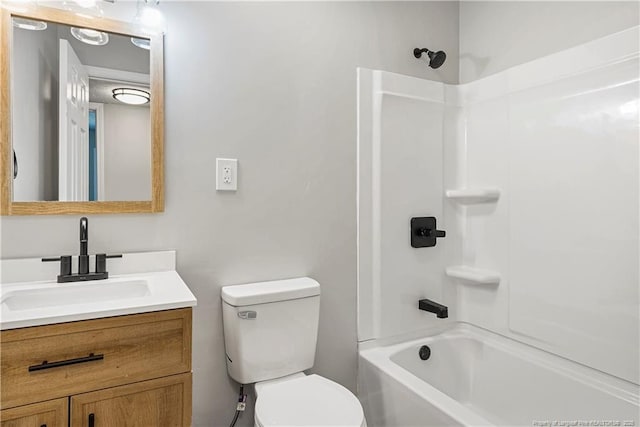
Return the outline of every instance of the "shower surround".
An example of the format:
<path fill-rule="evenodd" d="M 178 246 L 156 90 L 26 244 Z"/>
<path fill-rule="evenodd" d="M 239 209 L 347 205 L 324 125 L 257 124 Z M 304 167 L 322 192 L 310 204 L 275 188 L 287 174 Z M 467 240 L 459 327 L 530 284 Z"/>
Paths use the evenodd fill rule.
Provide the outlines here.
<path fill-rule="evenodd" d="M 639 28 L 634 27 L 464 85 L 453 86 L 381 71 L 359 69 L 358 114 L 358 335 L 360 343 L 360 395 L 365 408 L 379 408 L 366 416 L 374 425 L 412 422 L 393 412 L 393 388 L 409 391 L 417 400 L 451 397 L 443 385 L 429 384 L 429 376 L 400 368 L 410 378 L 426 378 L 425 386 L 435 390 L 428 399 L 414 386 L 391 375 L 394 358 L 387 358 L 389 366 L 372 362 L 371 351 L 390 345 L 443 333 L 467 323 L 491 332 L 492 340 L 503 340 L 506 347 L 514 345 L 532 346 L 531 354 L 545 353 L 549 372 L 577 372 L 590 378 L 584 386 L 600 385 L 621 401 L 608 406 L 587 391 L 576 406 L 541 405 L 522 422 L 594 419 L 601 407 L 602 421 L 612 420 L 611 408 L 625 408 L 616 419 L 638 423 L 639 349 L 639 147 Z M 436 247 L 415 249 L 410 246 L 409 219 L 421 216 L 435 216 L 447 235 Z M 418 301 L 424 297 L 449 306 L 449 319 L 441 319 L 417 309 Z M 493 424 L 511 424 L 515 418 L 493 412 L 483 417 Z M 468 362 L 498 370 L 499 366 L 479 361 L 490 354 L 478 350 Z M 526 396 L 527 384 L 508 384 L 508 394 Z M 470 369 L 469 385 L 492 373 Z M 419 361 L 417 346 L 413 363 L 428 371 L 432 360 Z M 449 414 L 443 418 L 454 424 L 466 424 L 465 419 Z M 435 404 L 445 412 L 454 406 Z M 523 356 L 521 368 L 529 366 Z M 497 371 L 495 379 L 506 378 Z"/>

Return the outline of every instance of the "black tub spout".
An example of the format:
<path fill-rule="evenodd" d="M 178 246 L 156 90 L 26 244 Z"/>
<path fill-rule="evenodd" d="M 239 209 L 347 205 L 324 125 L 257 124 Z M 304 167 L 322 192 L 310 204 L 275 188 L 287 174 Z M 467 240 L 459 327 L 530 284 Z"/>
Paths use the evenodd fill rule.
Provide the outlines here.
<path fill-rule="evenodd" d="M 426 311 L 436 314 L 437 318 L 448 318 L 448 307 L 435 302 L 428 299 L 420 299 L 419 302 L 418 309 Z"/>

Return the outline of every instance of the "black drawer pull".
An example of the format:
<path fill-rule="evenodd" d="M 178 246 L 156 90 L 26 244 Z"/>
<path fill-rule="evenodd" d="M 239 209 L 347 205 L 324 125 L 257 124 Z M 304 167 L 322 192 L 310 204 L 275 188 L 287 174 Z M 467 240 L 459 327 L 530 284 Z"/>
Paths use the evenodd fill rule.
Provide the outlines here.
<path fill-rule="evenodd" d="M 88 427 L 94 427 L 95 425 L 95 415 L 92 413 L 90 413 L 88 417 Z"/>
<path fill-rule="evenodd" d="M 53 368 L 65 366 L 82 363 L 100 360 L 104 359 L 104 355 L 100 354 L 94 355 L 94 353 L 90 353 L 89 356 L 72 359 L 65 360 L 61 361 L 51 362 L 43 361 L 43 363 L 39 365 L 33 365 L 28 367 L 28 371 L 30 372 Z"/>

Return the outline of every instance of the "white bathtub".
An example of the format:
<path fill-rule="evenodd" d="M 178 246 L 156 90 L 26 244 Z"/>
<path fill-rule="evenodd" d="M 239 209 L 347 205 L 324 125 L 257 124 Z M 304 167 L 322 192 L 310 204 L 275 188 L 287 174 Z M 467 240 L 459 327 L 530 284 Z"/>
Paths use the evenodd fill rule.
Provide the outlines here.
<path fill-rule="evenodd" d="M 556 426 L 640 426 L 639 386 L 630 383 L 509 339 L 466 324 L 454 324 L 451 328 L 439 334 L 403 343 L 359 350 L 358 392 L 369 426 L 430 426 L 453 425 Z M 431 357 L 427 360 L 421 360 L 418 353 L 423 344 L 431 348 Z"/>

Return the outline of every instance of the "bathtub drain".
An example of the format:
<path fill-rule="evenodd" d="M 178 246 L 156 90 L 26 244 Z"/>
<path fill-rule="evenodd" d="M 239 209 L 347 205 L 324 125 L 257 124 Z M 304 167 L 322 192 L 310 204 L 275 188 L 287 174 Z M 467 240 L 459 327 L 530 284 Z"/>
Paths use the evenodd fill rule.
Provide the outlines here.
<path fill-rule="evenodd" d="M 431 351 L 429 347 L 426 345 L 424 345 L 420 347 L 419 352 L 419 356 L 421 360 L 425 360 L 429 359 L 431 355 Z"/>

